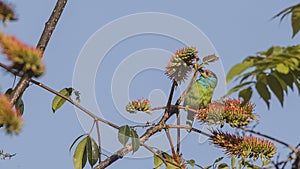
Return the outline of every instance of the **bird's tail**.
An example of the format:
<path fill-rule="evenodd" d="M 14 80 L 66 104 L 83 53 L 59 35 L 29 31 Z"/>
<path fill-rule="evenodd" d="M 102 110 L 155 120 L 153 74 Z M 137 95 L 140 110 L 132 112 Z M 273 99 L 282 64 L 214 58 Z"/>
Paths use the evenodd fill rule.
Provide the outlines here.
<path fill-rule="evenodd" d="M 192 127 L 194 120 L 195 113 L 191 111 L 187 111 L 187 116 L 186 125 L 190 126 L 191 127 Z M 191 132 L 191 130 L 189 129 L 186 131 Z"/>

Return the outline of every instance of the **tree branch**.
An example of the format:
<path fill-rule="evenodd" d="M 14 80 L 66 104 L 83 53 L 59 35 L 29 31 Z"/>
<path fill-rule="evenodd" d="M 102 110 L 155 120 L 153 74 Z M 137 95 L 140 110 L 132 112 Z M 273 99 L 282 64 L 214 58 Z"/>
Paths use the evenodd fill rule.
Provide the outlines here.
<path fill-rule="evenodd" d="M 146 142 L 151 136 L 157 132 L 161 131 L 165 126 L 165 122 L 176 112 L 168 112 L 170 111 L 170 107 L 173 96 L 174 90 L 175 90 L 176 82 L 173 82 L 171 90 L 169 96 L 168 102 L 163 116 L 159 122 L 154 126 L 150 128 L 141 136 L 139 140 L 140 144 L 142 144 Z M 132 151 L 132 144 L 129 144 L 124 147 L 116 152 L 114 154 L 107 158 L 94 168 L 95 169 L 101 169 L 105 168 L 114 162 L 120 159 L 125 155 L 131 151 Z"/>
<path fill-rule="evenodd" d="M 50 39 L 53 32 L 62 13 L 67 2 L 67 0 L 58 0 L 54 9 L 53 10 L 51 15 L 48 21 L 46 22 L 44 30 L 37 45 L 37 49 L 38 48 L 43 52 L 44 52 Z M 18 98 L 22 95 L 28 86 L 31 78 L 33 76 L 31 72 L 26 72 L 21 78 L 17 85 L 13 91 L 11 95 L 10 101 L 13 105 L 15 103 Z"/>

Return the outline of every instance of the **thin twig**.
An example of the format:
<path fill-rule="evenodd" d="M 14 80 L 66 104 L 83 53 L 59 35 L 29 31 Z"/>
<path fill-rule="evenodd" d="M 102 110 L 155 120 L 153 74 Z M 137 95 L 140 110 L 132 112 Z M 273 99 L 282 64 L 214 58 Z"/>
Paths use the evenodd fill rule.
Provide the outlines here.
<path fill-rule="evenodd" d="M 194 112 L 194 113 L 198 113 L 199 112 L 195 109 L 190 108 L 186 106 L 176 105 L 172 105 L 169 107 L 173 108 L 182 109 Z M 149 109 L 150 111 L 159 110 L 166 109 L 166 106 L 159 106 L 161 107 L 156 107 Z"/>
<path fill-rule="evenodd" d="M 174 148 L 174 147 L 170 133 L 168 128 L 165 128 L 165 132 L 170 145 L 173 157 L 177 156 L 176 155 Z"/>
<path fill-rule="evenodd" d="M 182 101 L 187 93 L 194 82 L 198 74 L 198 70 L 195 70 L 192 78 L 189 83 L 189 84 L 182 94 L 178 99 L 176 102 L 176 106 L 177 105 L 179 106 Z M 180 130 L 178 127 L 177 132 L 177 150 L 176 150 L 178 154 L 180 151 Z M 177 109 L 178 111 L 176 113 L 177 121 L 177 125 L 180 125 L 180 111 L 181 110 Z"/>
<path fill-rule="evenodd" d="M 182 167 L 177 164 L 169 160 L 164 158 L 161 154 L 159 154 L 153 150 L 154 149 L 146 144 L 142 143 L 141 145 L 146 148 L 146 149 L 154 154 L 161 159 L 164 163 L 168 163 L 180 168 L 180 167 Z"/>
<path fill-rule="evenodd" d="M 164 127 L 167 128 L 175 128 L 179 129 L 177 128 L 181 129 L 185 129 L 193 131 L 208 137 L 212 137 L 212 135 L 207 133 L 195 128 L 191 127 L 187 125 L 186 126 L 180 125 L 168 124 Z"/>
<path fill-rule="evenodd" d="M 91 117 L 95 120 L 102 122 L 114 128 L 118 129 L 120 128 L 119 126 L 115 124 L 105 120 L 97 116 L 85 108 L 83 107 L 79 104 L 71 99 L 71 98 L 61 94 L 61 93 L 58 92 L 42 83 L 37 81 L 33 79 L 29 79 L 30 81 L 31 82 L 36 85 L 56 95 L 61 97 L 66 100 L 73 105 L 84 112 L 85 113 Z M 13 74 L 17 76 L 23 76 L 20 73 L 5 65 L 1 63 L 0 62 L 0 67 L 1 67 L 5 69 Z"/>
<path fill-rule="evenodd" d="M 181 139 L 180 130 L 178 127 L 177 132 L 177 146 L 176 146 L 177 148 L 176 151 L 178 155 L 180 152 L 180 143 Z M 176 113 L 177 123 L 177 125 L 180 125 L 180 112 L 179 114 L 180 111 L 177 112 L 179 113 Z"/>
<path fill-rule="evenodd" d="M 173 114 L 169 112 L 169 111 L 170 107 L 171 103 L 173 96 L 176 84 L 176 82 L 173 82 L 169 95 L 167 107 L 169 107 L 169 108 L 166 108 L 163 116 L 159 122 L 154 126 L 146 130 L 146 132 L 141 136 L 139 140 L 140 144 L 142 144 L 148 140 L 152 135 L 162 130 L 164 127 L 165 122 L 170 118 Z M 129 152 L 132 151 L 132 144 L 129 144 L 124 147 L 116 152 L 114 154 L 107 158 L 94 168 L 95 169 L 101 169 L 105 168 L 110 165 L 114 162 L 120 159 Z"/>
<path fill-rule="evenodd" d="M 98 121 L 94 120 L 93 124 L 88 134 L 90 135 L 94 128 L 95 124 L 95 123 Z"/>
<path fill-rule="evenodd" d="M 99 164 L 101 161 L 101 156 L 102 152 L 101 145 L 101 140 L 100 129 L 98 121 L 96 121 L 96 125 L 97 133 L 98 142 L 99 154 L 100 154 L 99 157 Z"/>

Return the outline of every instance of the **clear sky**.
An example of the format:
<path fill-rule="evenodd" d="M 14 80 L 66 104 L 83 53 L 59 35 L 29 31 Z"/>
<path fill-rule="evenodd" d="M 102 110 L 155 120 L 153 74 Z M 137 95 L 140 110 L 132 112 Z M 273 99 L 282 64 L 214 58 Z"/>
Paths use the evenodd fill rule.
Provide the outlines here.
<path fill-rule="evenodd" d="M 46 74 L 37 80 L 57 90 L 72 86 L 75 64 L 81 50 L 88 39 L 99 29 L 114 20 L 131 14 L 147 12 L 157 12 L 170 14 L 185 19 L 197 27 L 208 37 L 215 48 L 217 53 L 221 59 L 225 72 L 244 58 L 257 52 L 267 50 L 269 47 L 279 45 L 283 46 L 299 44 L 300 34 L 291 40 L 290 16 L 279 25 L 279 20 L 271 20 L 272 17 L 283 9 L 299 2 L 295 0 L 276 1 L 272 0 L 258 1 L 260 0 L 244 1 L 233 0 L 229 1 L 218 1 L 214 0 L 203 2 L 195 0 L 187 1 L 163 1 L 153 0 L 148 2 L 135 0 L 121 3 L 114 0 L 105 2 L 94 0 L 88 1 L 69 1 L 45 52 L 44 61 L 47 67 Z M 17 154 L 12 160 L 0 160 L 0 168 L 15 169 L 42 168 L 46 169 L 59 168 L 73 168 L 72 154 L 68 152 L 69 147 L 75 138 L 84 132 L 72 105 L 67 104 L 54 115 L 51 110 L 51 102 L 54 96 L 38 87 L 31 85 L 24 94 L 25 106 L 24 120 L 25 124 L 20 135 L 11 137 L 6 135 L 4 131 L 0 132 L 1 141 L 0 148 L 8 152 Z M 173 52 L 184 45 L 169 37 L 146 34 L 132 37 L 118 43 L 107 54 L 99 66 L 95 81 L 95 94 L 97 102 L 106 118 L 120 125 L 135 123 L 123 117 L 121 113 L 117 113 L 118 107 L 114 107 L 114 100 L 111 95 L 112 77 L 115 70 L 123 63 L 125 58 L 139 52 L 155 48 L 160 49 L 159 54 Z M 299 95 L 295 92 L 290 91 L 282 109 L 277 100 L 273 99 L 270 110 L 267 110 L 265 105 L 261 99 L 255 94 L 252 101 L 256 104 L 256 112 L 259 116 L 260 125 L 255 129 L 294 145 L 299 143 L 300 137 L 297 125 L 300 116 L 295 104 L 299 103 Z M 7 27 L 0 27 L 6 32 L 14 35 L 28 44 L 35 46 L 44 27 L 44 23 L 48 18 L 56 1 L 30 1 L 12 0 L 20 21 L 9 23 Z M 132 81 L 128 90 L 131 99 L 149 96 L 149 92 L 158 90 L 169 91 L 170 83 L 160 70 L 142 71 L 141 69 Z M 207 142 L 200 143 L 197 134 L 190 134 L 182 142 L 184 158 L 189 159 L 194 158 L 199 165 L 211 164 L 217 157 L 222 156 L 221 150 L 214 147 Z M 141 158 L 137 159 L 125 158 L 113 164 L 108 168 L 153 168 L 153 158 Z M 12 85 L 13 81 L 12 75 L 1 71 L 0 88 L 4 91 Z M 115 34 L 107 34 L 99 44 L 99 48 L 105 46 Z M 171 31 L 187 34 L 191 32 L 174 27 Z M 85 98 L 83 92 L 83 104 L 92 110 L 88 105 L 89 98 Z M 197 46 L 200 57 L 207 51 Z M 122 87 L 122 81 L 116 84 L 116 90 Z M 128 28 L 120 27 L 115 30 L 121 32 Z M 288 150 L 279 145 L 279 150 Z M 6 62 L 2 54 L 0 61 Z M 148 117 L 158 118 L 160 114 Z M 144 26 L 137 23 L 133 27 Z M 83 72 L 81 76 L 90 76 Z M 160 81 L 157 86 L 153 81 Z M 149 20 L 150 24 L 157 22 Z"/>

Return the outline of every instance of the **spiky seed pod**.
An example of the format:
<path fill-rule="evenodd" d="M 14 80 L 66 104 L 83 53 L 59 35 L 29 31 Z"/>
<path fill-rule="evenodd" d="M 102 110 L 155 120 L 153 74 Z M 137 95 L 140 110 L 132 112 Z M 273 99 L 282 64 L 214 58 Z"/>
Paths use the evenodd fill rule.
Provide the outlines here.
<path fill-rule="evenodd" d="M 13 109 L 13 107 L 9 101 L 9 100 L 6 95 L 0 95 L 0 125 L 2 125 L 4 126 L 7 133 L 12 134 L 18 134 L 20 131 L 23 124 L 20 113 L 17 110 Z"/>
<path fill-rule="evenodd" d="M 208 105 L 206 109 L 198 110 L 198 112 L 196 118 L 201 122 L 212 124 L 221 124 L 223 127 L 224 123 L 228 123 L 231 127 L 239 127 L 248 125 L 251 121 L 251 120 L 255 120 L 255 116 L 253 113 L 254 105 L 250 102 L 243 106 L 241 106 L 241 101 L 237 99 L 228 99 L 224 101 L 218 101 L 212 102 Z"/>
<path fill-rule="evenodd" d="M 0 1 L 0 20 L 2 20 L 4 24 L 7 20 L 16 20 L 16 15 L 13 9 L 12 9 L 11 5 L 7 4 L 1 0 Z"/>
<path fill-rule="evenodd" d="M 262 157 L 268 159 L 272 158 L 276 152 L 277 149 L 275 145 L 271 142 L 267 140 L 255 137 L 250 136 L 242 137 L 239 135 L 235 135 L 227 133 L 218 130 L 212 131 L 213 136 L 210 137 L 211 142 L 221 148 L 225 149 L 225 153 L 229 155 L 233 155 L 237 157 L 250 158 L 254 158 L 252 159 L 256 160 L 260 157 Z"/>
<path fill-rule="evenodd" d="M 175 53 L 171 58 L 167 65 L 165 72 L 165 73 L 170 79 L 174 80 L 179 84 L 184 81 L 187 77 L 189 73 L 192 69 L 192 65 L 198 60 L 198 56 L 197 55 L 198 51 L 193 47 L 186 47 L 188 48 L 181 49 L 175 52 Z"/>
<path fill-rule="evenodd" d="M 138 111 L 146 112 L 147 113 L 151 113 L 150 109 L 149 111 L 150 107 L 150 101 L 147 99 L 143 100 L 145 99 L 138 99 L 137 101 L 133 101 L 128 103 L 126 106 L 126 111 L 128 111 L 130 113 L 136 113 Z"/>
<path fill-rule="evenodd" d="M 198 52 L 195 47 L 186 47 L 188 48 L 184 48 L 176 51 L 175 54 L 177 56 L 180 58 L 189 66 L 193 65 L 196 60 L 197 58 L 198 60 L 198 55 L 197 57 Z"/>
<path fill-rule="evenodd" d="M 241 105 L 241 101 L 237 99 L 227 99 L 225 103 L 225 112 L 226 114 L 225 119 L 228 124 L 230 124 L 231 127 L 238 127 L 245 126 L 249 124 L 251 120 L 255 120 L 255 115 L 253 114 L 254 106 L 251 102 L 249 102 L 245 105 L 243 106 Z"/>
<path fill-rule="evenodd" d="M 45 67 L 42 63 L 42 51 L 36 48 L 30 47 L 16 39 L 16 38 L 12 36 L 6 35 L 4 33 L 0 32 L 0 45 L 2 48 L 2 53 L 6 55 L 8 59 L 12 61 L 13 63 L 12 67 L 20 71 L 27 72 L 31 71 L 35 77 L 37 77 L 43 74 L 45 69 Z"/>

